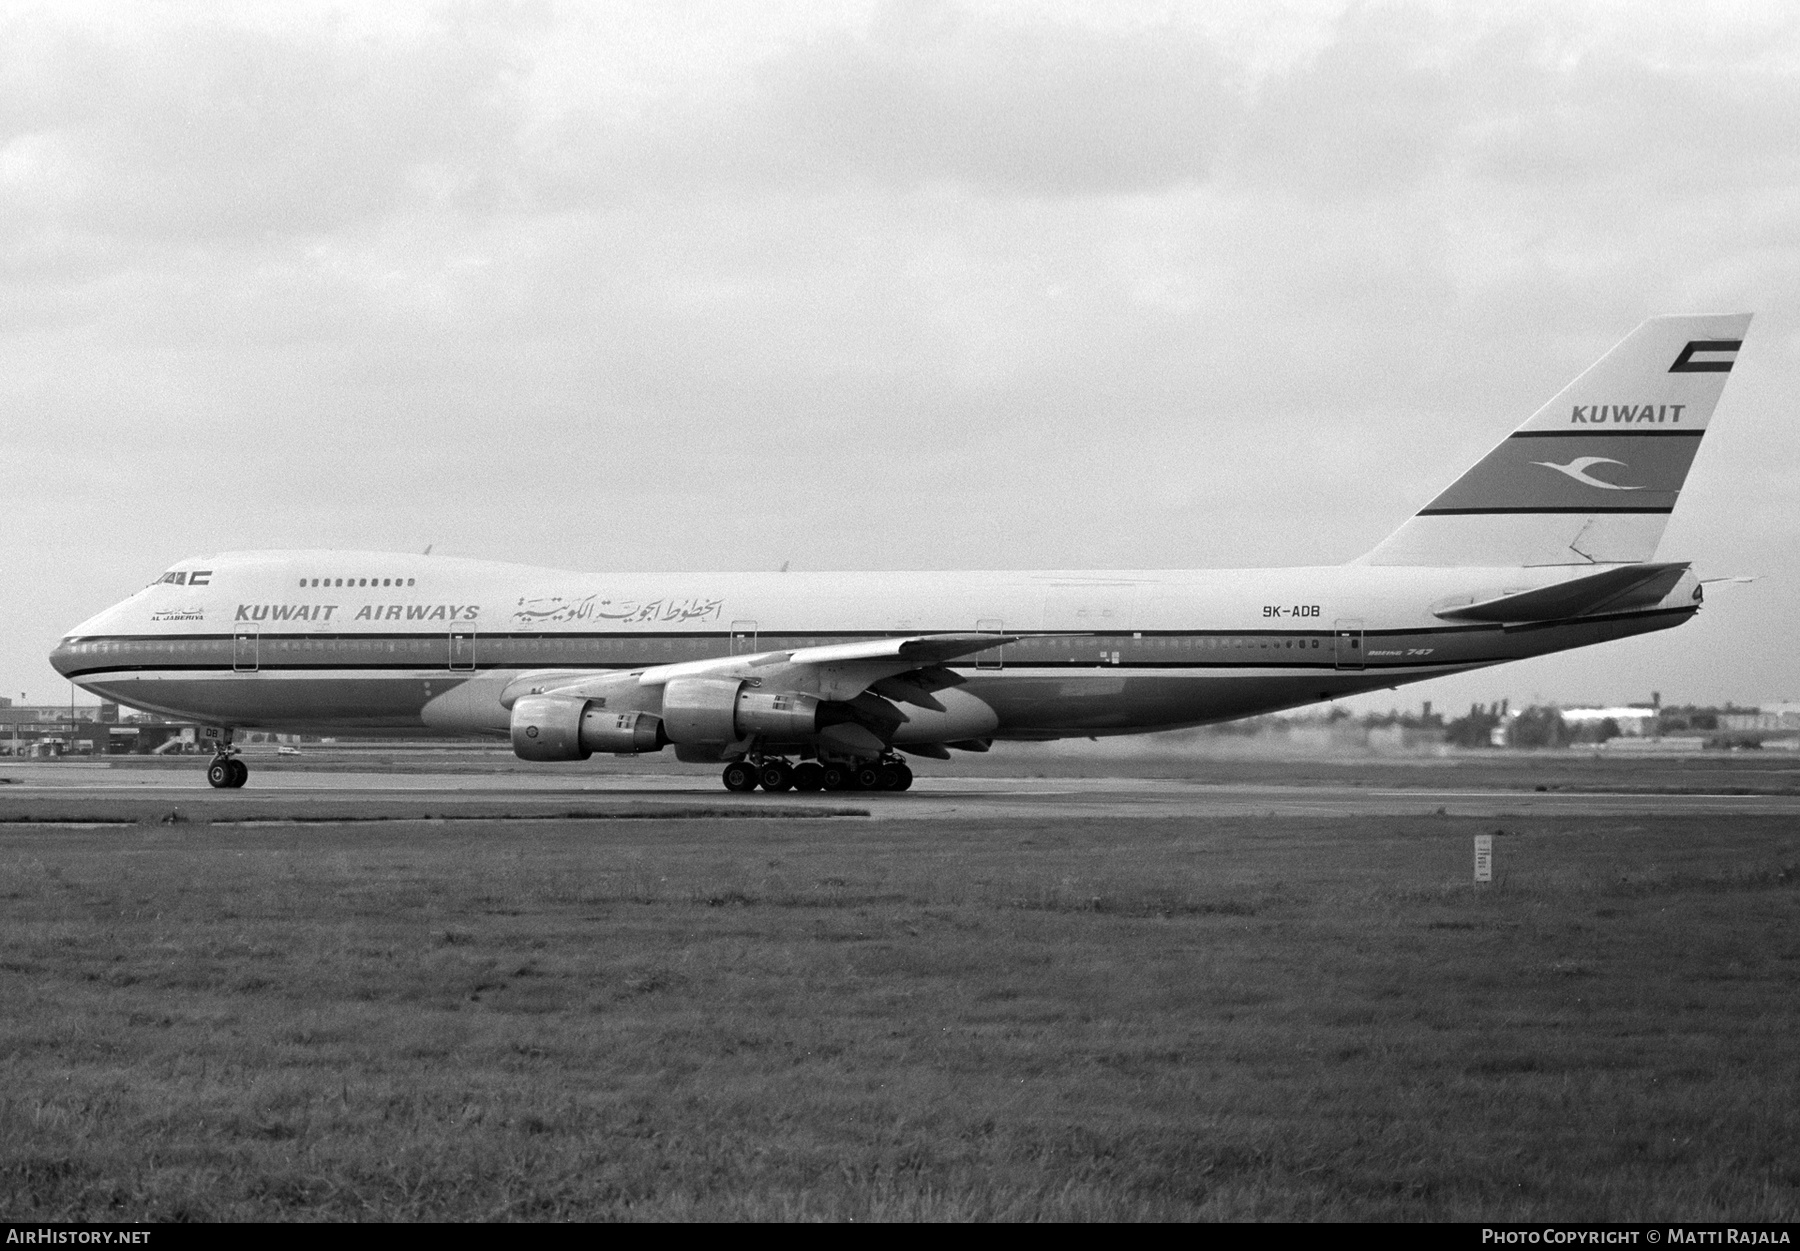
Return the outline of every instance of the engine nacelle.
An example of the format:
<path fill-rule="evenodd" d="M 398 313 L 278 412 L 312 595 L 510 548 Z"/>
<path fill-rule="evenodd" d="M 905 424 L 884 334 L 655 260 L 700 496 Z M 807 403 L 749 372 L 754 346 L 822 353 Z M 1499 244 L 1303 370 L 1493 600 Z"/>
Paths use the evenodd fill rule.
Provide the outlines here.
<path fill-rule="evenodd" d="M 743 681 L 735 678 L 677 678 L 667 682 L 663 687 L 662 716 L 669 739 L 676 744 L 730 742 L 739 738 L 735 724 L 737 700 Z"/>
<path fill-rule="evenodd" d="M 820 700 L 813 696 L 791 691 L 765 692 L 738 679 L 696 677 L 671 679 L 663 688 L 662 725 L 668 741 L 678 744 L 730 743 L 754 735 L 780 741 L 802 740 L 817 732 Z"/>
<path fill-rule="evenodd" d="M 661 720 L 653 714 L 632 711 L 610 712 L 595 701 L 551 695 L 522 696 L 514 702 L 511 715 L 511 739 L 516 756 L 533 761 L 585 760 L 597 751 L 617 754 L 656 751 L 669 741 L 661 732 Z"/>
<path fill-rule="evenodd" d="M 811 695 L 789 691 L 764 692 L 752 687 L 739 692 L 736 709 L 736 724 L 740 737 L 756 734 L 777 741 L 803 739 L 815 733 L 818 727 L 820 700 Z"/>
<path fill-rule="evenodd" d="M 511 714 L 511 740 L 516 755 L 525 760 L 550 761 L 585 759 L 592 754 L 591 749 L 582 749 L 580 742 L 580 726 L 582 715 L 588 706 L 587 701 L 538 695 L 516 699 Z"/>
<path fill-rule="evenodd" d="M 610 711 L 590 704 L 581 717 L 580 744 L 588 750 L 616 754 L 633 754 L 658 751 L 669 741 L 662 732 L 661 718 L 653 714 L 634 711 Z"/>

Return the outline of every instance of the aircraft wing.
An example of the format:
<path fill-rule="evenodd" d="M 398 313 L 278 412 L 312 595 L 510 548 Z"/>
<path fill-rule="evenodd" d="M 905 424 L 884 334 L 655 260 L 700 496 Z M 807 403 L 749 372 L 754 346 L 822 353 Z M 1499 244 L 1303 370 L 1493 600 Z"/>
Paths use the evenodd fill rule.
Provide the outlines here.
<path fill-rule="evenodd" d="M 938 664 L 1018 640 L 1021 636 L 984 633 L 954 633 L 878 639 L 797 649 L 786 654 L 792 663 L 803 664 L 841 663 L 846 661 L 888 659 L 906 660 L 916 665 Z"/>
<path fill-rule="evenodd" d="M 638 680 L 645 686 L 661 685 L 680 677 L 737 677 L 757 680 L 760 684 L 804 691 L 832 699 L 849 699 L 882 678 L 940 665 L 946 661 L 980 652 L 1015 641 L 1021 636 L 984 633 L 958 633 L 893 637 L 679 663 L 645 669 Z"/>
<path fill-rule="evenodd" d="M 660 686 L 678 678 L 709 677 L 744 679 L 765 687 L 803 691 L 826 699 L 849 700 L 875 685 L 885 697 L 939 711 L 944 707 L 930 693 L 961 682 L 943 663 L 1017 641 L 1022 636 L 986 633 L 946 633 L 860 640 L 853 642 L 713 658 L 651 667 L 641 671 L 543 670 L 520 675 L 502 693 L 500 703 L 508 708 L 519 696 L 552 693 L 578 697 L 600 694 L 629 680 L 643 686 Z"/>

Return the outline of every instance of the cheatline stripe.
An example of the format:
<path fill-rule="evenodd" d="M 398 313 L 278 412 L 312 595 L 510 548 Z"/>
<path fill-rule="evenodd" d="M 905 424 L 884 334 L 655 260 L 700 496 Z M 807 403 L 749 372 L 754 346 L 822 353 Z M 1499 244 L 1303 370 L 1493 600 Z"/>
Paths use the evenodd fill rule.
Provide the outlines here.
<path fill-rule="evenodd" d="M 1330 659 L 1304 662 L 1285 662 L 1272 659 L 1178 663 L 1147 661 L 1081 665 L 1032 662 L 975 671 L 975 677 L 1005 676 L 1022 677 L 1037 671 L 1051 671 L 1045 676 L 1086 673 L 1098 676 L 1130 670 L 1163 671 L 1218 671 L 1277 670 L 1285 672 L 1361 672 L 1402 668 L 1447 669 L 1504 663 L 1519 658 L 1505 655 L 1476 656 L 1420 661 L 1389 661 L 1384 659 L 1357 666 L 1340 666 Z M 213 675 L 243 678 L 259 674 L 300 673 L 324 674 L 269 665 L 256 670 L 234 670 L 226 666 L 178 665 L 85 670 L 70 672 L 69 678 L 131 677 L 152 674 L 176 674 L 196 678 Z M 426 676 L 414 671 L 369 667 L 339 666 L 329 672 L 334 675 L 392 679 L 413 682 L 472 677 L 487 669 L 510 670 L 516 665 L 482 665 L 477 670 L 441 671 Z"/>
<path fill-rule="evenodd" d="M 1249 637 L 1330 639 L 1335 631 L 1321 624 L 1288 628 L 1256 628 L 1209 630 L 1177 630 L 1034 632 L 1011 636 L 1021 641 L 994 646 L 1023 649 L 1032 644 L 1073 639 L 1086 643 L 1128 643 L 1138 638 L 1220 638 Z M 647 642 L 724 640 L 727 636 L 712 634 L 613 635 L 587 634 L 521 634 L 496 632 L 471 635 L 479 647 L 497 646 L 503 643 L 546 640 L 579 642 L 617 640 Z M 208 634 L 83 636 L 81 643 L 162 643 L 231 642 L 232 635 Z M 289 640 L 314 640 L 326 642 L 403 641 L 417 637 L 363 632 L 359 634 L 261 634 L 263 645 Z M 1468 631 L 1491 627 L 1447 624 L 1441 626 L 1380 630 L 1379 637 Z M 777 639 L 813 638 L 784 632 L 769 632 L 758 652 L 796 650 L 829 644 L 773 643 Z M 876 639 L 929 637 L 934 631 L 921 631 L 914 634 L 866 634 Z M 537 664 L 537 656 L 522 662 L 538 668 L 553 667 Z M 628 667 L 637 662 L 620 661 L 615 663 Z M 441 637 L 431 636 L 431 642 L 442 644 Z M 1373 638 L 1375 631 L 1364 631 Z"/>
<path fill-rule="evenodd" d="M 1701 438 L 1705 432 L 1704 428 L 1686 429 L 1642 428 L 1601 426 L 1587 429 L 1567 429 L 1520 431 L 1508 436 L 1513 439 L 1542 438 L 1592 437 L 1607 436 Z"/>
<path fill-rule="evenodd" d="M 1655 514 L 1664 515 L 1672 513 L 1672 506 L 1648 507 L 1583 505 L 1555 507 L 1541 506 L 1458 508 L 1426 508 L 1416 515 L 1423 516 L 1545 514 Z"/>

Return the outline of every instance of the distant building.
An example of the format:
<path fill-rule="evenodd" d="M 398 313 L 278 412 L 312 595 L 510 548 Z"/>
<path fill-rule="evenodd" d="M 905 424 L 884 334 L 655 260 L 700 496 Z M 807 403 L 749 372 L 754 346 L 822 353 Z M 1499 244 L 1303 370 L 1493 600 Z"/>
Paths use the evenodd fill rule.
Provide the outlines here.
<path fill-rule="evenodd" d="M 1789 732 L 1800 731 L 1800 703 L 1788 702 L 1769 702 L 1754 710 L 1735 710 L 1718 714 L 1719 729 L 1730 731 Z"/>
<path fill-rule="evenodd" d="M 1659 708 L 1645 705 L 1603 707 L 1575 707 L 1558 709 L 1563 722 L 1572 728 L 1586 726 L 1598 726 L 1610 720 L 1615 724 L 1620 735 L 1630 737 L 1648 736 L 1655 732 L 1660 714 Z"/>
<path fill-rule="evenodd" d="M 192 739 L 192 723 L 178 723 L 146 714 L 134 714 L 122 725 L 119 705 L 110 702 L 93 705 L 16 705 L 0 700 L 0 756 L 110 755 L 148 752 L 164 748 L 170 740 Z"/>

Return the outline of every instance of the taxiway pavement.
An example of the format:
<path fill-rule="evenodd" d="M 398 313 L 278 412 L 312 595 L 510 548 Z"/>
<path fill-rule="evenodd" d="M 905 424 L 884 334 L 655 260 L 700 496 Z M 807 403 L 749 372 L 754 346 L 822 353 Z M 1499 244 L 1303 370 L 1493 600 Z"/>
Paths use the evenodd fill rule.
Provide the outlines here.
<path fill-rule="evenodd" d="M 196 772 L 113 769 L 102 763 L 18 763 L 1 770 L 0 821 L 53 819 L 87 802 L 120 811 L 180 805 L 196 819 L 327 819 L 361 813 L 392 818 L 427 809 L 435 818 L 573 815 L 751 816 L 772 808 L 791 816 L 816 809 L 883 820 L 1100 818 L 1133 819 L 1251 816 L 1302 817 L 1436 814 L 1466 817 L 1673 815 L 1800 815 L 1800 794 L 1746 794 L 1620 790 L 1606 792 L 1335 785 L 1212 784 L 1188 779 L 1108 777 L 1053 778 L 923 777 L 906 793 L 736 795 L 723 791 L 714 777 L 689 774 L 572 774 L 256 770 L 243 791 L 213 791 Z"/>

